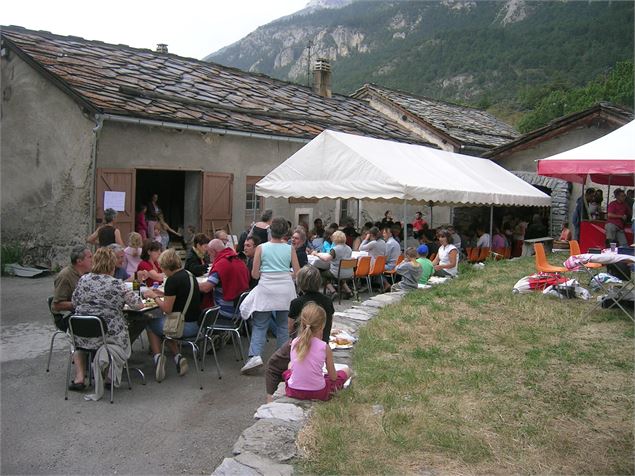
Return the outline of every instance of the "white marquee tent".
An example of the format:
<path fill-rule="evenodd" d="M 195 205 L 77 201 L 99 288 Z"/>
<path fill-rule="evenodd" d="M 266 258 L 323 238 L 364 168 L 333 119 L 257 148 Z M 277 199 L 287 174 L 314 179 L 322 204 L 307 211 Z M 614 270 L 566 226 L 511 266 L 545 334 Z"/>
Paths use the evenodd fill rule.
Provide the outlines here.
<path fill-rule="evenodd" d="M 446 205 L 497 205 L 520 206 L 550 206 L 550 197 L 490 160 L 433 149 L 428 147 L 371 138 L 325 130 L 256 184 L 256 194 L 263 197 L 290 198 L 372 199 L 429 202 Z"/>

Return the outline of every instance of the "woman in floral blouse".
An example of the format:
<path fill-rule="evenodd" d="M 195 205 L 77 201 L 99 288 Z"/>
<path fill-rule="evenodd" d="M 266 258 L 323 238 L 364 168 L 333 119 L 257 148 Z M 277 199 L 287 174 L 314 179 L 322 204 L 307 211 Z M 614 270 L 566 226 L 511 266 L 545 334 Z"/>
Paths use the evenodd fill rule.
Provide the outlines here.
<path fill-rule="evenodd" d="M 120 346 L 129 357 L 131 347 L 127 325 L 123 311 L 125 303 L 133 309 L 140 309 L 143 304 L 138 294 L 127 288 L 124 282 L 113 277 L 116 264 L 116 256 L 110 248 L 99 248 L 93 256 L 93 264 L 91 272 L 84 275 L 80 278 L 72 297 L 72 301 L 76 315 L 90 315 L 100 317 L 106 325 L 106 337 L 108 343 Z M 101 338 L 89 338 L 75 337 L 77 347 L 84 349 L 98 349 L 102 344 Z M 75 362 L 79 364 L 76 370 L 76 378 L 69 389 L 75 390 L 83 390 L 84 360 L 80 358 Z M 77 379 L 81 375 L 83 379 Z"/>

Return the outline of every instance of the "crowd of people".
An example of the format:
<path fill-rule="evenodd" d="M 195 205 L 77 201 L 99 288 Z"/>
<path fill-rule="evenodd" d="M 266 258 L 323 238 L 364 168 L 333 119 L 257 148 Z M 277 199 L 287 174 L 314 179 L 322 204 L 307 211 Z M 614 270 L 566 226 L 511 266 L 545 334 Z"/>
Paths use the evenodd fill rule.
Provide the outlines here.
<path fill-rule="evenodd" d="M 158 235 L 148 231 L 163 220 L 156 196 L 138 214 L 136 231 L 130 233 L 125 244 L 116 224 L 116 212 L 106 209 L 104 223 L 86 240 L 98 247 L 93 255 L 88 245 L 75 247 L 71 253 L 71 264 L 60 272 L 56 280 L 52 310 L 58 314 L 58 328 L 65 329 L 64 315 L 78 312 L 100 316 L 106 322 L 109 345 L 116 346 L 123 357 L 129 356 L 131 344 L 146 328 L 157 382 L 166 378 L 166 358 L 161 349 L 165 316 L 173 311 L 185 314 L 184 338 L 196 335 L 203 310 L 219 305 L 219 319 L 243 318 L 251 324 L 251 338 L 247 358 L 241 372 L 247 374 L 265 365 L 267 399 L 281 381 L 286 382 L 287 394 L 301 398 L 328 398 L 350 374 L 349 370 L 334 371 L 329 340 L 334 310 L 332 301 L 338 291 L 347 297 L 353 296 L 348 282 L 354 277 L 352 268 L 339 268 L 342 260 L 350 259 L 355 251 L 370 257 L 371 267 L 380 256 L 385 262 L 383 271 L 394 273 L 393 279 L 381 274 L 370 284 L 381 291 L 417 289 L 434 275 L 449 278 L 456 277 L 463 250 L 461 244 L 475 240 L 477 246 L 490 247 L 497 243 L 508 245 L 515 232 L 511 224 L 503 226 L 504 232 L 496 229 L 493 238 L 477 225 L 474 237 L 462 236 L 451 226 L 431 229 L 419 211 L 407 226 L 394 220 L 388 210 L 381 221 L 364 223 L 358 230 L 352 220 L 325 225 L 319 217 L 310 229 L 304 223 L 293 228 L 285 217 L 275 217 L 269 209 L 242 233 L 235 248 L 224 230 L 217 230 L 212 238 L 203 233 L 193 233 L 183 262 L 174 248 L 167 248 Z M 144 284 L 143 297 L 154 300 L 157 308 L 141 327 L 125 320 L 124 305 L 139 310 L 142 301 L 124 281 L 138 281 Z M 84 391 L 85 352 L 99 344 L 88 339 L 79 346 L 74 355 L 75 375 L 68 387 L 72 390 Z M 189 363 L 173 341 L 168 341 L 177 375 L 186 375 Z M 277 350 L 267 363 L 262 359 L 268 332 L 275 336 Z M 322 375 L 322 365 L 326 365 L 327 373 Z M 238 309 L 239 298 L 246 294 Z"/>

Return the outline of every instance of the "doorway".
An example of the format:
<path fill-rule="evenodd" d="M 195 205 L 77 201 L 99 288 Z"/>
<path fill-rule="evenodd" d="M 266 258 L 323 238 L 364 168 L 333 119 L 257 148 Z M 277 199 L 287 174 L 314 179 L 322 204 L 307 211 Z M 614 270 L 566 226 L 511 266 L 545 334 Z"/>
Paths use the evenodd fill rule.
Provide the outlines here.
<path fill-rule="evenodd" d="M 164 216 L 165 220 L 174 230 L 183 229 L 184 223 L 184 208 L 185 204 L 184 200 L 185 188 L 185 172 L 181 171 L 151 170 L 136 169 L 136 185 L 135 202 L 138 206 L 149 203 L 151 198 L 154 193 L 158 194 L 159 199 L 158 202 Z"/>

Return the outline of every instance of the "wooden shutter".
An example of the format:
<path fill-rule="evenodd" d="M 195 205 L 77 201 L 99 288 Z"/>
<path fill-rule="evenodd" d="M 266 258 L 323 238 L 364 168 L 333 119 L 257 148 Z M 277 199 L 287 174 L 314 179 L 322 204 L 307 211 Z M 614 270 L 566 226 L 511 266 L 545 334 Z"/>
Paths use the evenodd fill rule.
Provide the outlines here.
<path fill-rule="evenodd" d="M 98 222 L 102 222 L 104 213 L 104 191 L 112 191 L 125 192 L 125 211 L 119 211 L 116 220 L 116 225 L 119 229 L 121 233 L 122 238 L 126 243 L 129 232 L 134 231 L 135 209 L 135 195 L 136 173 L 135 169 L 97 169 L 96 194 L 96 217 Z"/>
<path fill-rule="evenodd" d="M 201 206 L 202 210 L 203 231 L 209 236 L 213 236 L 215 229 L 227 227 L 227 231 L 231 232 L 232 210 L 233 174 L 203 172 L 203 189 Z"/>

